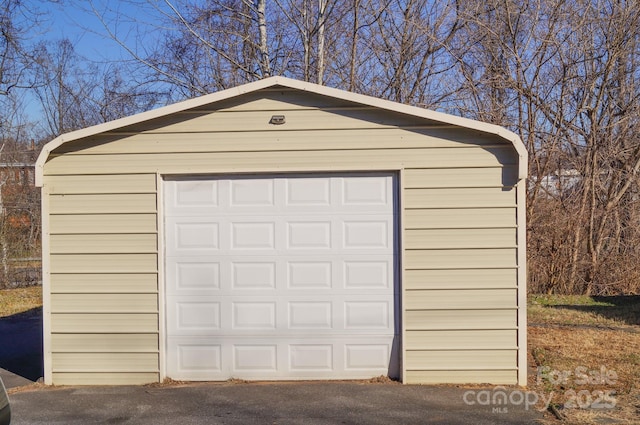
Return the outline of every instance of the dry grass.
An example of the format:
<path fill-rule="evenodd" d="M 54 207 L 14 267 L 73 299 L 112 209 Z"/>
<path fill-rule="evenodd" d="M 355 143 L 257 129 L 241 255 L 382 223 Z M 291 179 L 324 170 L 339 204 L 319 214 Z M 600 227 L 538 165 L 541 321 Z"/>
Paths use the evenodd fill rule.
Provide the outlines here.
<path fill-rule="evenodd" d="M 534 370 L 530 379 L 531 388 L 546 396 L 552 395 L 552 401 L 565 424 L 626 424 L 637 423 L 640 412 L 640 391 L 638 384 L 640 373 L 640 325 L 637 321 L 640 304 L 637 298 L 615 297 L 609 301 L 601 299 L 589 301 L 589 297 L 554 297 L 543 302 L 536 296 L 530 298 L 529 313 L 529 343 L 530 363 Z M 549 423 L 560 422 L 550 413 L 547 419 Z M 565 380 L 558 372 L 567 374 Z M 586 374 L 589 380 L 579 375 Z M 612 409 L 606 405 L 615 405 Z"/>
<path fill-rule="evenodd" d="M 32 287 L 20 288 L 0 290 L 0 317 L 4 317 L 25 312 L 42 306 L 42 287 L 38 286 L 34 286 Z"/>

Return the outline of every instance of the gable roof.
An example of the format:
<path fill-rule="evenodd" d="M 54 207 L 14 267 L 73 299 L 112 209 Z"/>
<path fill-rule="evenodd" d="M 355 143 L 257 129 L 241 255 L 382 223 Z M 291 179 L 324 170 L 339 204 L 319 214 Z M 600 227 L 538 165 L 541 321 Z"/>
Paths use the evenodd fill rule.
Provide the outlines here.
<path fill-rule="evenodd" d="M 42 187 L 43 181 L 43 167 L 48 158 L 50 153 L 63 144 L 91 136 L 191 109 L 233 98 L 245 94 L 276 86 L 298 90 L 377 108 L 403 114 L 495 135 L 512 144 L 519 156 L 518 179 L 524 179 L 527 175 L 527 151 L 520 138 L 514 133 L 502 127 L 495 125 L 439 112 L 333 88 L 279 76 L 275 76 L 214 93 L 134 115 L 60 135 L 44 146 L 35 164 L 36 172 L 36 186 Z"/>

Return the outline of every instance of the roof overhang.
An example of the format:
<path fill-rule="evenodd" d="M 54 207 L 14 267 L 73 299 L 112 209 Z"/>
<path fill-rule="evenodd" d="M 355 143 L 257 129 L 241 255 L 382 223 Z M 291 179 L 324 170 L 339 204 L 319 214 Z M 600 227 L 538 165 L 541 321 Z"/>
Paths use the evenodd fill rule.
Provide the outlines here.
<path fill-rule="evenodd" d="M 512 144 L 519 157 L 518 168 L 518 179 L 525 179 L 527 175 L 527 151 L 519 136 L 503 127 L 439 112 L 364 95 L 279 76 L 260 80 L 232 88 L 127 117 L 64 134 L 52 140 L 44 146 L 36 162 L 35 167 L 36 171 L 35 182 L 38 187 L 43 186 L 43 167 L 51 152 L 63 144 L 88 137 L 191 109 L 196 108 L 267 88 L 277 86 L 304 91 L 311 93 L 334 98 L 429 120 L 496 135 Z"/>

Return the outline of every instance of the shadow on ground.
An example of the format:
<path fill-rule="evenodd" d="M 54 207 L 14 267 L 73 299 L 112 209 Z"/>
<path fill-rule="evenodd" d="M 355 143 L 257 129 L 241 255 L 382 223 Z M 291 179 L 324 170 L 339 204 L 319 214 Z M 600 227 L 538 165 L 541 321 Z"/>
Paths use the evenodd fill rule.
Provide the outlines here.
<path fill-rule="evenodd" d="M 594 302 L 592 305 L 582 305 L 578 304 L 570 305 L 555 305 L 550 307 L 558 309 L 569 309 L 577 311 L 587 312 L 596 314 L 608 319 L 616 320 L 631 325 L 640 325 L 640 296 L 635 295 L 631 296 L 595 296 L 591 297 Z"/>
<path fill-rule="evenodd" d="M 42 334 L 43 325 L 41 308 L 36 308 L 25 312 L 0 318 L 0 368 L 4 369 L 31 381 L 35 381 L 43 376 L 43 357 Z"/>

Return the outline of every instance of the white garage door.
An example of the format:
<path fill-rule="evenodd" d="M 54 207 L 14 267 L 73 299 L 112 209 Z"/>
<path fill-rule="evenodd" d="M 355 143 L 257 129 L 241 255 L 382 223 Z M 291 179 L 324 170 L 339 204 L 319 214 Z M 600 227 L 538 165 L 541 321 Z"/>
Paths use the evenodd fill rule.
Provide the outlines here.
<path fill-rule="evenodd" d="M 387 375 L 397 376 L 397 349 L 398 333 L 394 225 L 395 184 L 393 175 L 368 175 L 272 176 L 260 177 L 165 179 L 166 287 L 166 331 L 167 377 L 181 380 L 359 378 Z"/>

